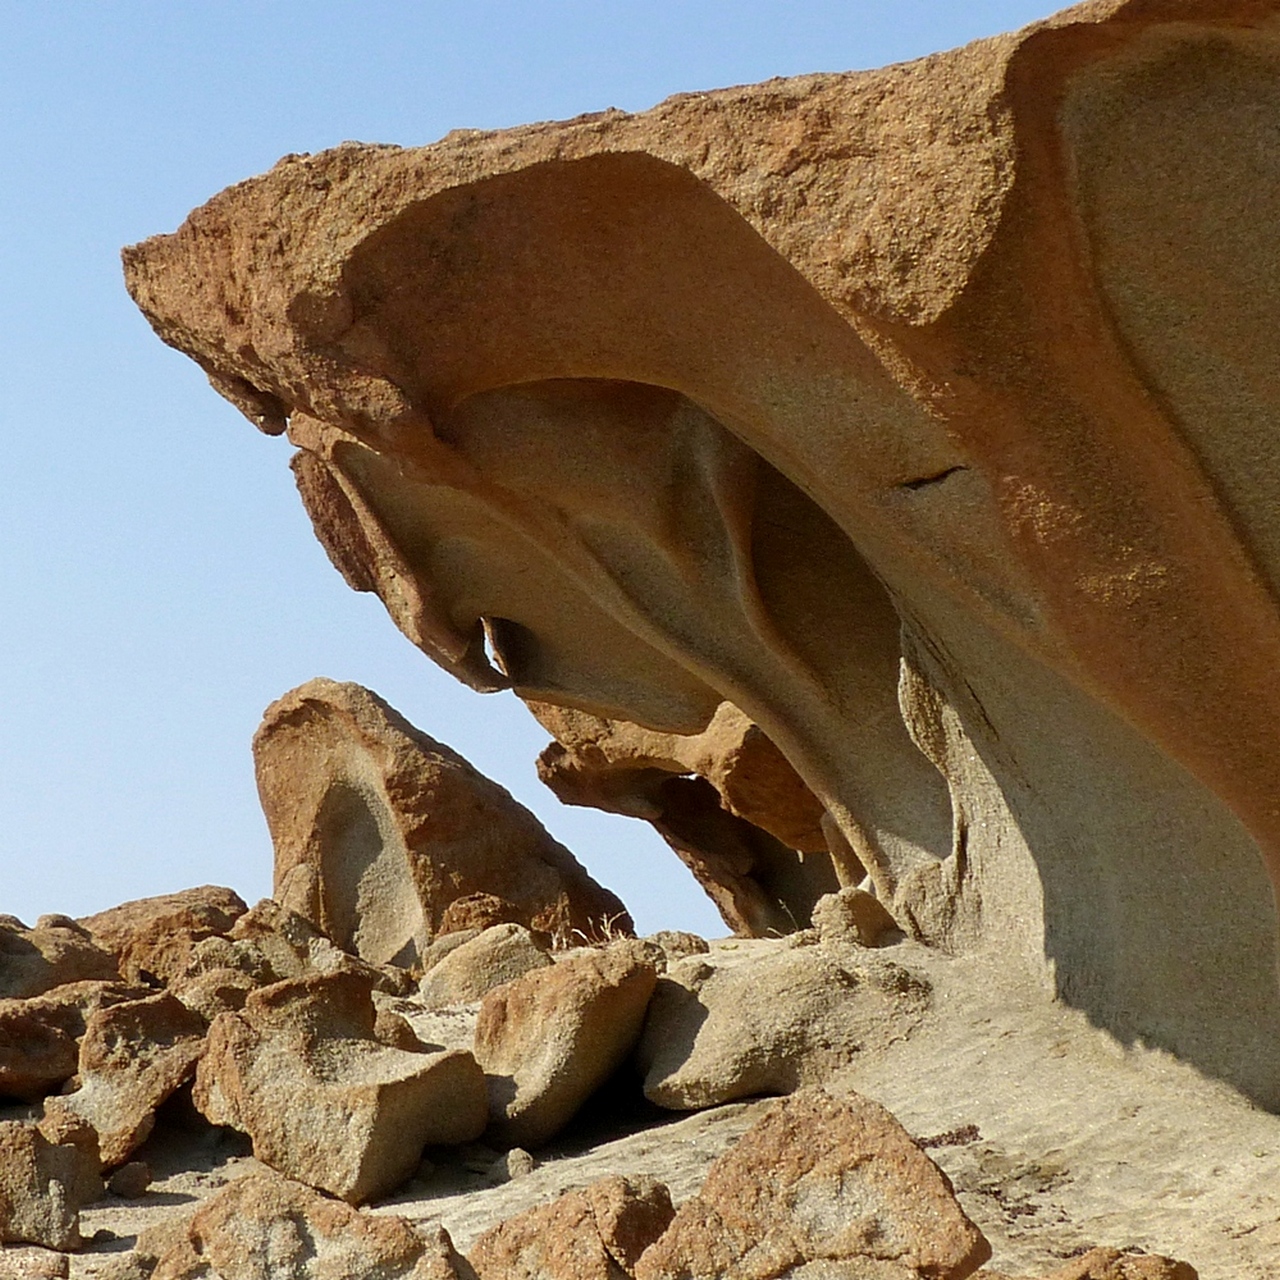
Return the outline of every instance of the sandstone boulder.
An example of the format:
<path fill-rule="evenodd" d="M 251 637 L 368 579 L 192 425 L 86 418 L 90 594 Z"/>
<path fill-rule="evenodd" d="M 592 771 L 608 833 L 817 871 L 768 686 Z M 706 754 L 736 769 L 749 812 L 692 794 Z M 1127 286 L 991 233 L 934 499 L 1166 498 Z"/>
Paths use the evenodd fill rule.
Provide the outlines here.
<path fill-rule="evenodd" d="M 0 1120 L 0 1243 L 29 1243 L 59 1250 L 78 1249 L 82 1243 L 79 1230 L 79 1209 L 101 1197 L 103 1188 L 95 1160 L 78 1147 L 50 1143 L 34 1124 Z"/>
<path fill-rule="evenodd" d="M 58 917 L 31 930 L 11 916 L 0 921 L 0 999 L 28 999 L 65 984 L 89 981 L 119 982 L 120 976 L 113 954 L 95 943 L 88 932 L 67 917 Z"/>
<path fill-rule="evenodd" d="M 876 947 L 886 941 L 901 936 L 901 929 L 892 914 L 874 895 L 860 888 L 847 887 L 819 899 L 813 908 L 812 923 L 823 942 L 833 945 L 848 943 L 865 947 Z"/>
<path fill-rule="evenodd" d="M 66 983 L 42 995 L 22 1000 L 0 1000 L 0 1095 L 33 1101 L 56 1089 L 77 1071 L 80 1038 L 85 1034 L 86 1019 L 99 1009 L 150 995 L 146 989 L 100 981 Z"/>
<path fill-rule="evenodd" d="M 702 1108 L 758 1094 L 785 1094 L 805 1084 L 817 1084 L 865 1050 L 881 1047 L 910 1034 L 927 1008 L 929 988 L 901 965 L 878 955 L 851 957 L 847 952 L 812 945 L 781 950 L 739 963 L 713 963 L 698 955 L 672 965 L 657 984 L 636 1054 L 647 1097 L 658 1105 L 680 1110 Z"/>
<path fill-rule="evenodd" d="M 884 1108 L 855 1094 L 838 1099 L 815 1089 L 785 1099 L 712 1166 L 699 1193 L 681 1206 L 666 1234 L 641 1257 L 636 1269 L 637 1280 L 774 1280 L 786 1276 L 824 1276 L 823 1266 L 844 1263 L 864 1264 L 863 1273 L 878 1280 L 907 1280 L 918 1275 L 933 1280 L 965 1280 L 990 1257 L 991 1248 L 957 1203 L 950 1182 Z M 826 1271 L 825 1275 L 860 1275 L 855 1265 L 846 1272 Z"/>
<path fill-rule="evenodd" d="M 443 1227 L 422 1235 L 401 1217 L 365 1214 L 299 1183 L 266 1171 L 238 1178 L 201 1205 L 176 1238 L 166 1240 L 154 1263 L 153 1280 L 194 1280 L 199 1276 L 215 1276 L 222 1280 L 474 1280 L 473 1272 L 455 1251 Z"/>
<path fill-rule="evenodd" d="M 428 970 L 420 985 L 420 997 L 424 1004 L 432 1008 L 478 1001 L 490 990 L 534 970 L 549 967 L 552 961 L 545 948 L 538 945 L 530 931 L 517 924 L 499 924 L 486 930 L 458 947 Z"/>
<path fill-rule="evenodd" d="M 652 948 L 636 940 L 625 940 L 601 949 L 583 949 L 547 968 L 537 969 L 488 993 L 482 1001 L 475 1034 L 475 1055 L 487 1078 L 492 1137 L 503 1144 L 536 1147 L 560 1131 L 589 1096 L 623 1063 L 638 1039 L 657 977 Z"/>
<path fill-rule="evenodd" d="M 211 1025 L 207 1050 L 199 1065 L 194 1093 L 196 1105 L 211 1122 L 236 1128 L 250 1135 L 257 1158 L 283 1173 L 355 1204 L 388 1192 L 414 1173 L 425 1145 L 463 1142 L 478 1137 L 485 1127 L 488 1108 L 483 1074 L 469 1052 L 415 1052 L 386 1046 L 375 1036 L 377 1017 L 367 976 L 341 971 L 285 981 L 250 993 L 241 1013 L 223 1013 Z"/>
<path fill-rule="evenodd" d="M 176 893 L 131 901 L 78 921 L 99 945 L 115 954 L 121 974 L 130 982 L 147 981 L 167 984 L 184 971 L 196 943 L 207 937 L 226 934 L 239 916 L 247 910 L 246 904 L 233 890 L 218 886 L 203 886 Z"/>
<path fill-rule="evenodd" d="M 458 755 L 413 727 L 377 696 L 357 685 L 315 679 L 270 706 L 253 742 L 259 789 L 275 847 L 275 897 L 320 926 L 339 946 L 373 962 L 412 966 L 442 926 L 451 903 L 480 893 L 501 901 L 520 924 L 568 939 L 576 930 L 593 937 L 609 919 L 629 928 L 625 908 L 616 897 L 596 884 L 568 851 L 551 838 L 535 817 Z"/>
<path fill-rule="evenodd" d="M 156 1109 L 191 1077 L 204 1046 L 206 1022 L 167 991 L 149 997 L 105 1007 L 90 1015 L 78 1054 L 78 1087 L 72 1094 L 47 1099 L 42 1129 L 48 1136 L 68 1135 L 84 1122 L 95 1130 L 103 1169 L 123 1164 L 153 1130 Z"/>
<path fill-rule="evenodd" d="M 668 1228 L 674 1213 L 667 1187 L 651 1178 L 612 1175 L 581 1190 L 567 1192 L 548 1205 L 539 1206 L 510 1218 L 481 1235 L 467 1255 L 480 1280 L 625 1280 L 633 1275 L 639 1256 Z"/>

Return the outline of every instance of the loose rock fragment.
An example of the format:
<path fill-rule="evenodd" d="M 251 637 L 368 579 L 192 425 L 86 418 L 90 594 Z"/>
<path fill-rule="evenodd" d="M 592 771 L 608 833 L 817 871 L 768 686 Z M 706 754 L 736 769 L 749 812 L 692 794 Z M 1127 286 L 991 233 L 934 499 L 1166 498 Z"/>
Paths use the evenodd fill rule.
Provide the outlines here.
<path fill-rule="evenodd" d="M 0 921 L 0 999 L 28 999 L 66 984 L 87 981 L 119 982 L 120 975 L 113 955 L 95 943 L 87 931 L 66 917 L 53 917 L 53 923 L 29 929 L 12 916 Z"/>
<path fill-rule="evenodd" d="M 632 939 L 599 950 L 587 949 L 489 992 L 482 1002 L 475 1035 L 475 1054 L 488 1080 L 492 1137 L 505 1144 L 535 1147 L 550 1138 L 569 1121 L 589 1095 L 621 1065 L 638 1038 L 657 976 L 651 947 Z"/>
<path fill-rule="evenodd" d="M 639 1260 L 636 1280 L 776 1280 L 787 1275 L 861 1275 L 855 1266 L 846 1273 L 829 1270 L 830 1264 L 864 1262 L 902 1269 L 902 1280 L 917 1275 L 934 1280 L 964 1280 L 991 1256 L 987 1241 L 961 1210 L 950 1183 L 884 1107 L 855 1095 L 838 1099 L 815 1089 L 782 1101 L 711 1168 L 700 1192 L 681 1206 L 667 1232 Z M 865 1265 L 864 1272 L 876 1278 L 887 1273 Z M 819 1263 L 811 1273 L 801 1268 Z"/>
<path fill-rule="evenodd" d="M 151 1134 L 157 1108 L 190 1078 L 204 1045 L 206 1022 L 169 992 L 99 1010 L 90 1017 L 79 1051 L 79 1087 L 70 1095 L 48 1099 L 45 1106 L 44 1133 L 62 1133 L 85 1121 L 97 1132 L 103 1169 L 121 1164 Z"/>
<path fill-rule="evenodd" d="M 738 965 L 714 965 L 696 956 L 672 965 L 657 985 L 637 1052 L 646 1096 L 658 1105 L 679 1110 L 707 1107 L 757 1094 L 787 1093 L 804 1084 L 818 1084 L 857 1053 L 907 1036 L 920 1020 L 928 1001 L 928 987 L 903 967 L 880 956 L 859 957 L 856 962 L 824 947 L 811 946 L 781 951 Z"/>
<path fill-rule="evenodd" d="M 412 966 L 433 937 L 444 928 L 446 912 L 455 901 L 481 894 L 509 905 L 519 924 L 568 939 L 576 929 L 589 936 L 608 917 L 630 925 L 621 901 L 593 881 L 571 854 L 551 837 L 533 815 L 454 752 L 420 732 L 373 693 L 357 685 L 314 680 L 284 696 L 268 709 L 253 742 L 259 789 L 276 851 L 274 896 L 319 925 L 340 947 L 371 961 Z M 467 927 L 473 920 L 453 918 L 449 927 Z"/>
<path fill-rule="evenodd" d="M 114 954 L 126 981 L 157 981 L 166 985 L 185 970 L 195 945 L 204 938 L 227 933 L 248 907 L 234 890 L 218 886 L 203 886 L 176 893 L 131 901 L 78 921 L 100 945 Z"/>
<path fill-rule="evenodd" d="M 150 1167 L 144 1161 L 132 1161 L 117 1169 L 108 1180 L 108 1189 L 113 1195 L 126 1199 L 136 1199 L 145 1194 L 152 1181 L 152 1173 Z"/>
<path fill-rule="evenodd" d="M 50 1143 L 34 1124 L 8 1121 L 0 1122 L 0 1243 L 28 1243 L 59 1250 L 78 1249 L 82 1243 L 79 1228 L 79 1209 L 101 1197 L 103 1189 L 95 1160 L 78 1147 Z"/>
<path fill-rule="evenodd" d="M 822 941 L 832 944 L 851 943 L 866 947 L 877 947 L 888 937 L 900 935 L 900 926 L 885 906 L 873 894 L 857 888 L 844 888 L 833 894 L 825 895 L 815 904 L 812 915 L 813 926 L 817 929 Z"/>
<path fill-rule="evenodd" d="M 658 1239 L 670 1223 L 674 1213 L 666 1187 L 652 1179 L 609 1176 L 581 1190 L 566 1193 L 553 1202 L 522 1213 L 483 1233 L 467 1256 L 481 1280 L 626 1280 L 634 1274 L 635 1262 L 648 1246 Z"/>
<path fill-rule="evenodd" d="M 424 1145 L 463 1142 L 477 1137 L 485 1126 L 488 1108 L 483 1074 L 470 1054 L 461 1051 L 417 1052 L 388 1047 L 375 1038 L 376 1012 L 366 976 L 339 972 L 285 981 L 249 994 L 242 1012 L 221 1014 L 210 1028 L 208 1048 L 198 1068 L 194 1099 L 209 1121 L 238 1128 L 251 1137 L 257 1158 L 286 1174 L 355 1204 L 392 1190 L 415 1171 Z"/>
<path fill-rule="evenodd" d="M 530 931 L 519 924 L 501 924 L 488 929 L 453 950 L 430 969 L 420 983 L 420 996 L 425 1006 L 432 1008 L 478 1001 L 490 990 L 534 970 L 550 966 L 553 962 L 544 947 L 538 945 Z"/>

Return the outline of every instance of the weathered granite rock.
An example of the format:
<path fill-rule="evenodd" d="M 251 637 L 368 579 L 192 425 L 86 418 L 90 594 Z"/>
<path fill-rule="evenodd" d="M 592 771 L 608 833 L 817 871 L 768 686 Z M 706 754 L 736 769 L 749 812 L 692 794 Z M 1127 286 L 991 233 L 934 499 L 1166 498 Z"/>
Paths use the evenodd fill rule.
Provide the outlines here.
<path fill-rule="evenodd" d="M 33 1101 L 54 1090 L 76 1073 L 78 1059 L 78 1042 L 85 1032 L 87 1018 L 99 1009 L 152 994 L 146 989 L 98 980 L 64 984 L 41 995 L 23 1000 L 0 1000 L 0 1095 Z"/>
<path fill-rule="evenodd" d="M 814 1089 L 784 1100 L 712 1166 L 699 1193 L 681 1206 L 667 1232 L 637 1263 L 636 1280 L 771 1280 L 799 1273 L 804 1264 L 865 1261 L 903 1268 L 902 1280 L 918 1275 L 933 1280 L 963 1280 L 990 1258 L 991 1248 L 957 1203 L 950 1182 L 884 1108 L 855 1094 L 838 1099 Z"/>
<path fill-rule="evenodd" d="M 636 1055 L 647 1097 L 658 1105 L 682 1110 L 706 1107 L 759 1094 L 786 1094 L 805 1084 L 818 1084 L 861 1052 L 885 1046 L 910 1034 L 921 1018 L 929 998 L 928 986 L 897 962 L 880 955 L 854 956 L 816 944 L 752 958 L 750 962 L 713 964 L 698 955 L 672 965 L 657 984 Z"/>
<path fill-rule="evenodd" d="M 483 1074 L 470 1054 L 461 1051 L 415 1052 L 386 1046 L 375 1035 L 377 1018 L 368 977 L 346 971 L 285 981 L 250 993 L 241 1013 L 222 1013 L 210 1027 L 207 1049 L 199 1065 L 194 1093 L 196 1105 L 211 1122 L 237 1128 L 251 1136 L 255 1157 L 282 1173 L 356 1204 L 392 1190 L 415 1171 L 424 1145 L 463 1142 L 477 1137 L 485 1128 L 488 1108 Z"/>
<path fill-rule="evenodd" d="M 624 940 L 600 949 L 584 949 L 492 991 L 482 1001 L 475 1033 L 475 1055 L 487 1078 L 492 1137 L 505 1145 L 536 1147 L 550 1138 L 570 1120 L 584 1102 L 624 1061 L 638 1040 L 657 975 L 651 947 L 634 940 Z"/>
<path fill-rule="evenodd" d="M 191 1077 L 204 1046 L 206 1022 L 167 991 L 155 995 L 102 1008 L 89 1017 L 78 1054 L 78 1087 L 72 1094 L 47 1099 L 42 1129 L 48 1136 L 70 1134 L 80 1122 L 87 1122 L 96 1133 L 103 1170 L 122 1164 L 153 1130 L 156 1109 Z"/>
<path fill-rule="evenodd" d="M 276 850 L 275 897 L 317 923 L 338 945 L 375 963 L 414 964 L 433 936 L 444 928 L 447 910 L 456 900 L 482 894 L 508 905 L 521 924 L 568 939 L 576 929 L 589 935 L 610 918 L 630 927 L 622 902 L 594 882 L 566 849 L 551 838 L 534 816 L 455 753 L 416 729 L 373 693 L 357 685 L 315 679 L 270 706 L 254 740 L 259 790 Z M 449 927 L 466 927 L 468 921 L 453 919 Z"/>
<path fill-rule="evenodd" d="M 77 921 L 99 945 L 115 954 L 121 975 L 129 982 L 150 981 L 167 984 L 185 970 L 195 944 L 207 937 L 226 934 L 248 908 L 239 895 L 229 888 L 207 885 L 176 893 L 131 901 Z"/>
<path fill-rule="evenodd" d="M 466 1256 L 481 1280 L 625 1280 L 633 1275 L 637 1259 L 668 1227 L 675 1213 L 666 1187 L 650 1178 L 613 1175 L 600 1180 L 583 1189 L 565 1193 L 551 1203 L 523 1212 L 482 1234 Z"/>
<path fill-rule="evenodd" d="M 304 1185 L 269 1172 L 241 1176 L 203 1204 L 188 1222 L 186 1230 L 157 1260 L 154 1280 L 178 1280 L 178 1276 L 215 1275 L 221 1280 L 385 1280 L 474 1280 L 474 1274 L 453 1248 L 446 1232 L 437 1226 L 429 1235 L 420 1234 L 406 1219 L 390 1215 L 370 1215 L 322 1195 Z"/>
<path fill-rule="evenodd" d="M 0 1120 L 0 1243 L 30 1243 L 57 1250 L 78 1249 L 82 1242 L 79 1230 L 79 1209 L 101 1197 L 103 1188 L 94 1159 L 78 1147 L 50 1143 L 34 1124 Z"/>
<path fill-rule="evenodd" d="M 1123 1251 L 1112 1248 L 1094 1248 L 1038 1280 L 1198 1280 L 1199 1273 L 1189 1264 L 1159 1255 Z M 1016 1280 L 1000 1272 L 984 1269 L 977 1274 L 978 1280 Z M 1033 1280 L 1030 1276 L 1021 1280 Z"/>
<path fill-rule="evenodd" d="M 352 146 L 286 160 L 197 210 L 178 232 L 126 251 L 128 287 L 163 339 L 188 353 L 255 423 L 296 443 L 295 475 L 319 537 L 353 588 L 376 591 L 409 639 L 463 680 L 670 733 L 698 735 L 728 699 L 774 742 L 828 814 L 828 840 L 871 874 L 879 897 L 922 940 L 983 955 L 1057 991 L 1122 1038 L 1154 1042 L 1280 1109 L 1280 1016 L 1274 884 L 1280 883 L 1280 537 L 1274 260 L 1280 189 L 1256 157 L 1270 154 L 1277 92 L 1276 14 L 1266 0 L 1094 0 L 1025 29 L 906 65 L 678 96 L 638 116 L 621 112 L 488 134 L 460 131 L 425 149 Z"/>
<path fill-rule="evenodd" d="M 867 947 L 875 947 L 902 935 L 899 925 L 887 908 L 872 894 L 860 888 L 846 887 L 835 893 L 820 898 L 813 908 L 812 922 L 823 942 L 835 945 L 846 943 Z"/>
<path fill-rule="evenodd" d="M 517 924 L 500 924 L 486 930 L 453 950 L 428 970 L 420 985 L 420 998 L 430 1008 L 478 1001 L 490 990 L 534 970 L 549 967 L 552 961 L 545 948 L 538 945 L 530 931 Z"/>
<path fill-rule="evenodd" d="M 648 819 L 692 870 L 734 932 L 755 937 L 805 926 L 816 898 L 837 886 L 838 874 L 828 858 L 828 841 L 821 825 L 824 808 L 775 745 L 733 703 L 723 702 L 702 733 L 691 735 L 663 733 L 573 709 L 531 701 L 530 710 L 557 740 L 538 757 L 539 776 L 562 801 Z"/>
<path fill-rule="evenodd" d="M 90 981 L 119 982 L 120 976 L 114 957 L 93 941 L 88 932 L 66 917 L 57 917 L 51 922 L 30 930 L 13 916 L 0 921 L 0 999 L 29 999 L 66 984 Z"/>

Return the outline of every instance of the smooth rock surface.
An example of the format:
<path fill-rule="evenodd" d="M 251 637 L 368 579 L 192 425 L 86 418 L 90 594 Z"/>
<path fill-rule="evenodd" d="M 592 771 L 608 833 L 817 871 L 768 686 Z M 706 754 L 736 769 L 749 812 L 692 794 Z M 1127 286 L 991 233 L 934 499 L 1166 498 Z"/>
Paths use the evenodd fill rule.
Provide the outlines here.
<path fill-rule="evenodd" d="M 211 1026 L 207 1049 L 199 1065 L 194 1093 L 196 1105 L 211 1122 L 237 1128 L 251 1136 L 255 1157 L 278 1171 L 355 1204 L 390 1192 L 414 1172 L 425 1144 L 462 1142 L 477 1137 L 485 1127 L 488 1108 L 483 1074 L 470 1054 L 463 1051 L 415 1052 L 386 1046 L 375 1037 L 376 1013 L 368 980 L 361 975 L 339 972 L 286 981 L 250 993 L 241 1012 L 221 1014 Z"/>
<path fill-rule="evenodd" d="M 638 1039 L 657 976 L 651 947 L 634 940 L 624 940 L 600 949 L 585 948 L 550 967 L 536 970 L 491 992 L 482 1000 L 475 1035 L 475 1057 L 484 1071 L 488 1087 L 492 1137 L 503 1144 L 536 1148 L 566 1125 L 586 1099 L 622 1064 Z"/>
<path fill-rule="evenodd" d="M 992 1255 L 988 1243 L 963 1212 L 945 1175 L 929 1160 L 888 1111 L 856 1094 L 837 1099 L 817 1089 L 783 1100 L 712 1167 L 698 1195 L 682 1204 L 667 1232 L 639 1260 L 636 1280 L 777 1280 L 810 1263 L 851 1262 L 885 1263 L 933 1280 L 964 1280 Z"/>
<path fill-rule="evenodd" d="M 314 679 L 270 706 L 254 740 L 258 785 L 275 848 L 275 898 L 313 921 L 341 947 L 373 962 L 412 966 L 443 925 L 447 909 L 458 899 L 481 893 L 512 905 L 519 923 L 569 940 L 576 930 L 589 937 L 609 918 L 631 928 L 621 901 L 593 881 L 570 853 L 547 833 L 533 815 L 454 752 L 415 728 L 372 692 L 357 685 Z"/>
<path fill-rule="evenodd" d="M 500 924 L 487 929 L 450 952 L 428 970 L 420 985 L 420 998 L 429 1009 L 478 1001 L 493 988 L 553 963 L 545 948 L 538 945 L 529 930 L 517 924 Z"/>

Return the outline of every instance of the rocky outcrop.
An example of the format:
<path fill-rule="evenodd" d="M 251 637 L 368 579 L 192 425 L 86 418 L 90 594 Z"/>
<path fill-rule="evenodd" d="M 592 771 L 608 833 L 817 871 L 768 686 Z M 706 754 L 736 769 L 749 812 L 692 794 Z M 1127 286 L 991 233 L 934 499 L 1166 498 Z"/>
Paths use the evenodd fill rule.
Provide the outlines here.
<path fill-rule="evenodd" d="M 95 1159 L 78 1146 L 50 1143 L 34 1124 L 0 1120 L 0 1244 L 27 1243 L 58 1250 L 77 1249 L 82 1243 L 79 1228 L 79 1209 L 100 1197 L 102 1188 Z"/>
<path fill-rule="evenodd" d="M 98 944 L 115 955 L 121 975 L 129 982 L 145 981 L 167 983 L 184 971 L 196 944 L 207 937 L 225 935 L 248 907 L 235 891 L 217 886 L 203 886 L 182 892 L 132 901 L 77 921 Z"/>
<path fill-rule="evenodd" d="M 22 1000 L 37 996 L 66 984 L 90 981 L 119 982 L 120 975 L 113 955 L 95 943 L 88 932 L 74 921 L 64 916 L 41 917 L 34 930 L 13 917 L 0 917 L 0 1000 Z"/>
<path fill-rule="evenodd" d="M 282 163 L 210 200 L 177 231 L 126 251 L 128 287 L 162 338 L 188 353 L 256 424 L 295 442 L 298 486 L 322 543 L 353 588 L 377 592 L 406 636 L 461 680 L 670 734 L 698 736 L 728 700 L 777 746 L 824 810 L 828 842 L 918 939 L 1018 968 L 1124 1038 L 1156 1043 L 1280 1109 L 1280 993 L 1275 962 L 1280 821 L 1273 788 L 1280 746 L 1280 534 L 1277 512 L 1274 236 L 1279 188 L 1258 165 L 1275 112 L 1275 12 L 1264 0 L 1093 0 L 1020 32 L 882 71 L 809 77 L 676 97 L 641 115 L 619 113 L 487 134 L 462 130 L 425 149 L 351 145 Z M 376 861 L 379 803 L 338 798 L 339 826 Z M 737 871 L 750 881 L 761 864 L 747 851 Z"/>
<path fill-rule="evenodd" d="M 628 939 L 599 950 L 586 949 L 489 992 L 483 1000 L 475 1033 L 475 1055 L 487 1078 L 491 1113 L 490 1134 L 503 1145 L 537 1146 L 561 1130 L 590 1095 L 620 1067 L 638 1040 L 657 977 L 652 947 Z"/>
<path fill-rule="evenodd" d="M 461 1143 L 478 1137 L 489 1119 L 484 1077 L 469 1052 L 390 1047 L 378 1038 L 371 983 L 362 975 L 340 972 L 292 979 L 250 993 L 241 1013 L 222 1013 L 210 1027 L 207 1049 L 199 1064 L 194 1094 L 196 1105 L 210 1121 L 248 1133 L 257 1159 L 289 1176 L 354 1204 L 391 1192 L 413 1172 L 427 1143 Z"/>
<path fill-rule="evenodd" d="M 506 918 L 564 939 L 597 936 L 609 921 L 625 930 L 631 926 L 621 901 L 598 885 L 530 813 L 451 750 L 414 728 L 376 695 L 356 685 L 315 679 L 270 706 L 253 742 L 259 791 L 275 846 L 275 898 L 315 922 L 335 943 L 367 960 L 411 966 L 444 924 L 446 912 L 455 901 L 482 894 L 498 901 Z"/>
<path fill-rule="evenodd" d="M 529 708 L 556 739 L 538 759 L 539 776 L 564 803 L 590 806 L 648 820 L 690 868 L 733 932 L 756 937 L 807 926 L 815 899 L 835 887 L 840 873 L 827 856 L 829 843 L 821 825 L 826 811 L 775 745 L 733 703 L 723 702 L 703 732 L 692 735 L 662 733 L 573 709 L 532 701 Z"/>
<path fill-rule="evenodd" d="M 623 1280 L 634 1275 L 639 1256 L 668 1228 L 675 1213 L 666 1187 L 650 1178 L 612 1175 L 581 1190 L 568 1192 L 550 1203 L 511 1217 L 482 1235 L 467 1255 L 480 1280 Z"/>
<path fill-rule="evenodd" d="M 816 1089 L 783 1101 L 710 1170 L 699 1194 L 681 1206 L 668 1230 L 642 1257 L 636 1269 L 637 1280 L 775 1280 L 788 1275 L 857 1275 L 857 1268 L 804 1271 L 806 1264 L 864 1263 L 864 1272 L 881 1280 L 964 1280 L 991 1256 L 989 1244 L 961 1210 L 948 1180 L 885 1109 L 856 1095 L 838 1099 Z"/>
<path fill-rule="evenodd" d="M 103 1008 L 89 1017 L 78 1055 L 78 1088 L 69 1094 L 47 1100 L 42 1127 L 47 1134 L 70 1132 L 87 1123 L 95 1133 L 103 1169 L 123 1164 L 153 1130 L 156 1109 L 191 1077 L 204 1047 L 205 1021 L 170 993 L 163 993 Z"/>
<path fill-rule="evenodd" d="M 749 1096 L 788 1093 L 803 1085 L 819 1083 L 862 1053 L 908 1036 L 921 1019 L 929 998 L 928 985 L 897 962 L 876 956 L 851 957 L 847 952 L 813 944 L 788 948 L 746 964 L 735 964 L 722 952 L 715 963 L 698 955 L 671 965 L 657 983 L 636 1055 L 647 1098 L 661 1106 L 681 1110 L 702 1108 Z"/>

